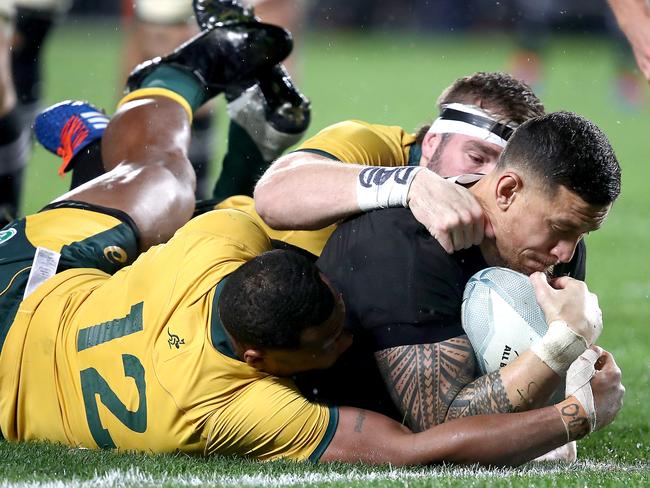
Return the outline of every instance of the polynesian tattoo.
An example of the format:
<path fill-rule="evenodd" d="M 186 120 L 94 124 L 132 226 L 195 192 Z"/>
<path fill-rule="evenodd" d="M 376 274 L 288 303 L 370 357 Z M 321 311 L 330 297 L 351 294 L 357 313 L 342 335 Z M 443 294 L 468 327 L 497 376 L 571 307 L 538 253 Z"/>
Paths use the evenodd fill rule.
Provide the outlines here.
<path fill-rule="evenodd" d="M 463 336 L 438 343 L 401 346 L 386 349 L 375 353 L 379 368 L 393 400 L 404 416 L 405 423 L 414 431 L 422 431 L 446 420 L 450 406 L 461 390 L 474 379 L 475 362 L 473 350 L 467 338 Z"/>
<path fill-rule="evenodd" d="M 484 414 L 499 413 L 510 413 L 515 411 L 515 408 L 510 401 L 508 397 L 507 392 L 502 382 L 500 372 L 495 371 L 477 379 L 468 385 L 458 394 L 449 407 L 446 420 L 451 420 L 457 418 Z"/>

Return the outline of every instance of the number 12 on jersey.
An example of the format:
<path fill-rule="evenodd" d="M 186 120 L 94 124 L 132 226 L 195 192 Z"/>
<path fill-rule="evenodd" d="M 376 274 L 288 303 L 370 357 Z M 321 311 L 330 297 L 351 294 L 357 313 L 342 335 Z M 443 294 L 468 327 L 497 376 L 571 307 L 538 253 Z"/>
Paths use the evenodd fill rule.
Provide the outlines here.
<path fill-rule="evenodd" d="M 138 433 L 144 433 L 147 428 L 147 408 L 145 375 L 144 368 L 141 362 L 136 356 L 129 354 L 121 354 L 125 377 L 133 378 L 137 389 L 139 400 L 137 410 L 133 411 L 129 410 L 113 391 L 108 383 L 98 372 L 95 368 L 88 368 L 81 371 L 80 376 L 82 392 L 88 425 L 94 440 L 100 448 L 115 448 L 116 446 L 108 430 L 102 425 L 97 402 L 99 396 L 99 401 L 123 424 L 129 429 Z M 125 336 L 142 331 L 143 327 L 143 301 L 132 306 L 129 313 L 125 317 L 109 321 L 80 330 L 77 342 L 77 351 L 82 351 Z"/>

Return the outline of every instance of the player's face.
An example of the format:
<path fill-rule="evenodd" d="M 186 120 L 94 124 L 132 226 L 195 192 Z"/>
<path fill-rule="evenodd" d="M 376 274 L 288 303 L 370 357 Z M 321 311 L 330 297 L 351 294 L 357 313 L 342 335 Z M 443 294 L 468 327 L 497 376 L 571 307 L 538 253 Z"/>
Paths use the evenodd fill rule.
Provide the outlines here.
<path fill-rule="evenodd" d="M 479 138 L 460 134 L 448 134 L 430 134 L 423 142 L 423 160 L 422 164 L 441 176 L 446 177 L 474 173 L 487 174 L 493 170 L 502 151 L 501 147 L 495 144 L 487 142 Z"/>
<path fill-rule="evenodd" d="M 336 303 L 333 311 L 329 318 L 322 324 L 305 329 L 302 334 L 300 348 L 293 350 L 283 350 L 269 351 L 266 356 L 266 366 L 265 371 L 278 376 L 288 376 L 299 372 L 317 369 L 325 369 L 332 366 L 338 358 L 352 344 L 352 335 L 344 328 L 345 316 L 345 309 L 341 294 L 335 293 Z"/>
<path fill-rule="evenodd" d="M 570 262 L 578 243 L 586 234 L 599 228 L 607 216 L 611 205 L 589 205 L 574 193 L 560 185 L 555 195 L 551 195 L 539 187 L 529 186 L 522 190 L 519 196 L 501 217 L 498 232 L 495 228 L 497 250 L 503 265 L 527 274 L 539 271 L 549 272 L 555 264 Z"/>

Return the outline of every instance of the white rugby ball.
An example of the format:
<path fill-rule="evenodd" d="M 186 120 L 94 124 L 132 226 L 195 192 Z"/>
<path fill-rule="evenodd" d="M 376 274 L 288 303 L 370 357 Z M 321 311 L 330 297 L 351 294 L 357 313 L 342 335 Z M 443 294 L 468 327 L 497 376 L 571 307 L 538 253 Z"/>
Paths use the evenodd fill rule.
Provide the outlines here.
<path fill-rule="evenodd" d="M 537 302 L 533 287 L 527 276 L 509 269 L 497 267 L 491 267 L 478 272 L 469 279 L 464 292 L 461 310 L 462 325 L 474 350 L 481 375 L 495 371 L 506 365 L 528 349 L 547 332 L 548 328 L 544 315 Z"/>

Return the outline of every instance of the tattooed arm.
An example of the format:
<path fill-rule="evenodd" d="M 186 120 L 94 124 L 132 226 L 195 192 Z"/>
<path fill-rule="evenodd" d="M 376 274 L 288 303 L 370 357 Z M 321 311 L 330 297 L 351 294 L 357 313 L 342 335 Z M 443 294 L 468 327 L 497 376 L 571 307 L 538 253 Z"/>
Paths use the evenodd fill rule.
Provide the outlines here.
<path fill-rule="evenodd" d="M 379 414 L 352 408 L 341 408 L 338 426 L 332 441 L 321 458 L 324 462 L 332 461 L 378 463 L 390 463 L 394 465 L 437 463 L 441 462 L 464 463 L 477 463 L 493 465 L 518 465 L 571 441 L 584 437 L 590 430 L 588 416 L 583 406 L 573 395 L 556 405 L 520 413 L 481 415 L 456 419 L 430 428 L 420 433 L 412 433 L 404 426 Z M 596 365 L 597 373 L 590 381 L 597 420 L 596 430 L 611 423 L 620 410 L 625 389 L 621 383 L 621 372 L 611 354 L 603 351 Z"/>
<path fill-rule="evenodd" d="M 490 465 L 518 465 L 567 442 L 567 435 L 572 439 L 579 439 L 588 433 L 585 412 L 575 398 L 571 397 L 558 405 L 528 412 L 509 415 L 497 414 L 463 418 L 442 424 L 420 433 L 413 433 L 397 422 L 374 412 L 345 407 L 339 410 L 339 422 L 334 437 L 320 460 L 324 462 L 334 461 L 400 465 L 427 464 L 444 462 L 461 463 L 478 463 Z M 568 435 L 566 425 L 570 424 L 571 428 Z"/>
<path fill-rule="evenodd" d="M 406 423 L 415 431 L 421 431 L 443 422 L 457 418 L 492 413 L 508 413 L 528 410 L 542 405 L 559 385 L 559 377 L 533 353 L 528 351 L 502 369 L 474 380 L 475 362 L 473 351 L 466 336 L 460 336 L 439 343 L 398 346 L 374 353 L 381 372 L 393 400 L 404 416 Z"/>

